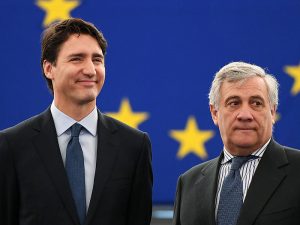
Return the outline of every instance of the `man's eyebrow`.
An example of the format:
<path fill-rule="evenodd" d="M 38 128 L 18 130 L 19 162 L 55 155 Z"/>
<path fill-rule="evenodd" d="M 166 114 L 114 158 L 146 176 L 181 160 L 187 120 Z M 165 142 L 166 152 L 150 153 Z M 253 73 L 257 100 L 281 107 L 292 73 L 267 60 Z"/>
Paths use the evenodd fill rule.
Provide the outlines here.
<path fill-rule="evenodd" d="M 96 57 L 104 58 L 103 54 L 97 53 L 95 53 L 91 56 Z"/>
<path fill-rule="evenodd" d="M 262 96 L 258 95 L 254 95 L 254 96 L 249 97 L 251 98 L 262 98 Z"/>
<path fill-rule="evenodd" d="M 71 53 L 68 57 L 68 58 L 77 57 L 84 57 L 88 54 L 82 53 L 73 53 L 72 55 Z M 93 52 L 92 57 L 97 57 L 104 58 L 104 56 L 102 54 L 98 53 L 94 53 Z"/>
<path fill-rule="evenodd" d="M 254 95 L 256 96 L 251 96 L 250 98 L 251 100 L 255 99 L 259 99 L 263 101 L 265 100 L 262 96 L 258 95 Z"/>
<path fill-rule="evenodd" d="M 229 102 L 231 100 L 236 100 L 241 98 L 238 96 L 229 96 L 229 97 L 225 99 L 225 103 Z"/>
<path fill-rule="evenodd" d="M 77 57 L 83 57 L 86 55 L 82 53 L 74 53 L 72 54 L 71 54 L 67 56 L 68 58 Z"/>

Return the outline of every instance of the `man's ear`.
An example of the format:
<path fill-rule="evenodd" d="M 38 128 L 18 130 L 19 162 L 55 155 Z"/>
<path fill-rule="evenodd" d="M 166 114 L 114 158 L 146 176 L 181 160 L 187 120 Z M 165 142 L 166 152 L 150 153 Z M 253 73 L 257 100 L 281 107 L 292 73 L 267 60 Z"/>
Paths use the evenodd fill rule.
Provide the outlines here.
<path fill-rule="evenodd" d="M 212 118 L 213 121 L 216 126 L 218 126 L 218 115 L 217 114 L 218 112 L 215 106 L 210 104 L 210 110 Z"/>
<path fill-rule="evenodd" d="M 43 71 L 45 75 L 47 78 L 52 80 L 53 78 L 53 76 L 52 71 L 53 67 L 52 63 L 48 62 L 50 61 L 44 60 L 43 63 Z"/>
<path fill-rule="evenodd" d="M 277 119 L 277 115 L 276 110 L 277 110 L 275 105 L 272 107 L 271 108 L 272 122 L 274 125 Z"/>

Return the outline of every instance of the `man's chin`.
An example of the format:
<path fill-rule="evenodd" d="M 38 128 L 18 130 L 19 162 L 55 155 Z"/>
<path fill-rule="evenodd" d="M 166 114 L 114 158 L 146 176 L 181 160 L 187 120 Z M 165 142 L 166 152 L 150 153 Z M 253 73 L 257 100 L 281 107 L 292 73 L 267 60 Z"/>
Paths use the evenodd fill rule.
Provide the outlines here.
<path fill-rule="evenodd" d="M 251 153 L 255 151 L 260 147 L 257 142 L 252 142 L 254 141 L 250 142 L 251 141 L 247 142 L 246 141 L 242 142 L 239 142 L 235 143 L 235 146 L 238 148 L 247 152 L 251 152 Z"/>
<path fill-rule="evenodd" d="M 259 148 L 259 147 L 256 142 L 255 144 L 252 140 L 252 142 L 250 142 L 242 141 L 244 142 L 239 141 L 233 142 L 232 142 L 227 146 L 226 147 L 229 152 L 233 155 L 240 156 L 246 156 L 251 154 Z"/>
<path fill-rule="evenodd" d="M 78 100 L 78 104 L 81 105 L 85 105 L 90 104 L 96 101 L 96 96 L 92 95 L 88 96 L 85 96 L 79 99 Z"/>
<path fill-rule="evenodd" d="M 234 140 L 232 140 L 232 144 L 235 146 L 240 147 L 238 148 L 243 148 L 247 149 L 255 147 L 257 144 L 257 137 L 242 136 Z"/>

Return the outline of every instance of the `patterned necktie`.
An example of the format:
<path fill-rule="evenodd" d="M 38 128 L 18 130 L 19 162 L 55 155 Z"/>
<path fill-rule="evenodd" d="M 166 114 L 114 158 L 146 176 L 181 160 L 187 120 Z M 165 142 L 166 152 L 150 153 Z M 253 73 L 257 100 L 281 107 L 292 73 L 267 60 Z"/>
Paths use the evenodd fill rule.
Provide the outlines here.
<path fill-rule="evenodd" d="M 67 147 L 65 167 L 69 181 L 70 186 L 77 211 L 81 224 L 83 224 L 85 219 L 86 213 L 86 206 L 85 183 L 85 178 L 84 161 L 83 154 L 81 146 L 79 142 L 79 135 L 82 128 L 81 124 L 75 123 L 71 128 L 71 138 L 69 142 Z"/>
<path fill-rule="evenodd" d="M 218 210 L 217 215 L 217 225 L 236 225 L 239 215 L 241 207 L 243 203 L 243 185 L 242 180 L 240 174 L 240 169 L 242 165 L 250 159 L 256 157 L 251 155 L 244 157 L 236 157 L 232 159 L 231 167 L 229 174 L 225 178 L 222 187 L 220 195 Z"/>

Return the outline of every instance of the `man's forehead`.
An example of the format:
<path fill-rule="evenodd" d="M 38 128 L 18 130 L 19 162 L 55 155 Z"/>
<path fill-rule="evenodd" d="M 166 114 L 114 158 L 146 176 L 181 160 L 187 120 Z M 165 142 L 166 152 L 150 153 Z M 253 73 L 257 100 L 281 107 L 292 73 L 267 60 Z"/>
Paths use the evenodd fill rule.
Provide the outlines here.
<path fill-rule="evenodd" d="M 90 35 L 86 34 L 82 34 L 78 35 L 79 34 L 73 34 L 69 36 L 69 37 L 60 47 L 60 49 L 59 53 L 62 51 L 69 55 L 70 54 L 81 54 L 87 51 L 92 51 L 92 54 L 99 54 L 103 55 L 101 47 L 100 48 L 99 44 L 95 38 Z"/>
<path fill-rule="evenodd" d="M 267 86 L 265 82 L 262 78 L 258 77 L 253 77 L 256 79 L 250 79 L 233 82 L 229 82 L 227 81 L 223 82 L 222 86 L 221 87 L 221 97 L 226 98 L 235 96 L 236 97 L 249 97 L 247 98 L 254 97 L 259 97 L 263 98 L 267 97 L 268 91 Z"/>
<path fill-rule="evenodd" d="M 260 77 L 256 76 L 255 77 L 234 81 L 229 81 L 225 80 L 221 85 L 221 90 L 224 89 L 230 89 L 228 90 L 237 89 L 251 89 L 251 88 L 263 91 L 267 91 L 267 85 L 264 79 Z"/>
<path fill-rule="evenodd" d="M 247 96 L 241 95 L 229 95 L 224 97 L 225 100 L 236 99 L 245 99 L 243 98 L 250 99 L 265 99 L 265 96 L 261 95 L 251 95 Z"/>

